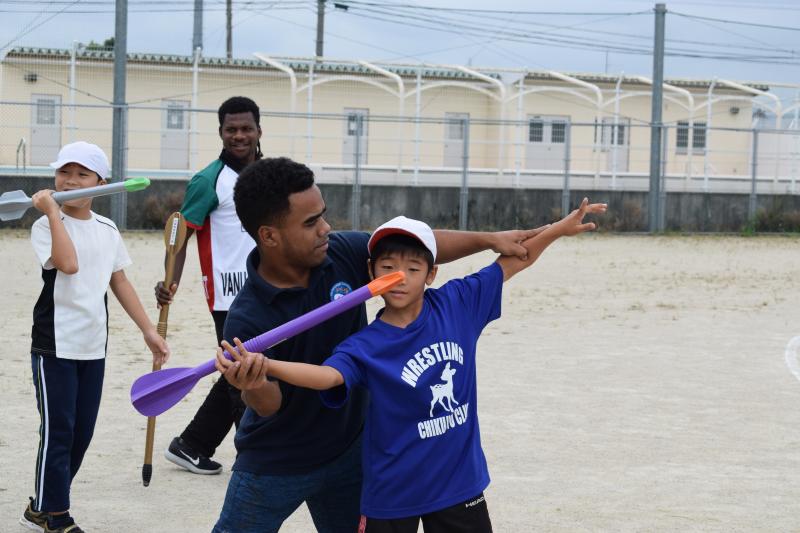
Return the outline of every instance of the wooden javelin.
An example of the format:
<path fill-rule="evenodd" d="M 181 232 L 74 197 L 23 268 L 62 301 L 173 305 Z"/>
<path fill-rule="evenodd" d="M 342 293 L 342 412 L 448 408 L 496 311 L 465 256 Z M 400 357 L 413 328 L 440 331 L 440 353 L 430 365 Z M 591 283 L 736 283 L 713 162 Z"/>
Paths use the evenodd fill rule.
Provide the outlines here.
<path fill-rule="evenodd" d="M 180 212 L 174 212 L 167 220 L 164 231 L 164 239 L 166 250 L 166 257 L 164 286 L 169 288 L 173 281 L 174 269 L 176 257 L 184 245 L 186 238 L 186 222 Z M 148 417 L 144 461 L 142 469 L 142 480 L 145 487 L 149 485 L 152 474 L 152 458 L 156 417 Z M 163 304 L 160 311 L 157 327 L 157 331 L 162 338 L 166 339 L 169 308 L 169 304 Z M 153 371 L 160 370 L 160 364 L 154 363 L 152 367 Z"/>

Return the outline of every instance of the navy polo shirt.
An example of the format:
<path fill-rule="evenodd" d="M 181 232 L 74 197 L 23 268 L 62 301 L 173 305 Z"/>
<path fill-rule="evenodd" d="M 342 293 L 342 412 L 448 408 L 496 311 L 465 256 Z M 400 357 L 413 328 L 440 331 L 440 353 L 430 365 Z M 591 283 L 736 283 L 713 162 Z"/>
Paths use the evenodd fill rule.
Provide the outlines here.
<path fill-rule="evenodd" d="M 237 456 L 233 469 L 263 475 L 287 475 L 307 473 L 338 458 L 358 438 L 363 426 L 368 396 L 364 390 L 352 391 L 346 405 L 339 410 L 323 406 L 318 392 L 279 382 L 283 396 L 282 404 L 278 412 L 268 417 L 260 417 L 251 409 L 246 410 L 235 437 Z M 257 272 L 260 259 L 257 247 L 247 257 L 248 278 L 230 308 L 224 325 L 224 339 L 231 341 L 234 336 L 246 341 L 323 305 L 369 282 L 367 263 L 369 234 L 360 232 L 337 232 L 330 235 L 328 252 L 325 262 L 311 270 L 308 288 L 278 288 L 265 281 Z M 268 357 L 285 361 L 320 364 L 332 354 L 335 347 L 347 337 L 366 327 L 366 307 L 362 304 L 331 319 L 264 352 Z"/>

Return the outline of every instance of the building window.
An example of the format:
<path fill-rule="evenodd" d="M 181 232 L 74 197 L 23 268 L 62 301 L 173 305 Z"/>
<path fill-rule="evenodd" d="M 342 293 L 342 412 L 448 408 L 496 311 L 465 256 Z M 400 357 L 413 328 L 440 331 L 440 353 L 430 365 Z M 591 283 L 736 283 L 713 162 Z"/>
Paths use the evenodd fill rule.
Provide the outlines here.
<path fill-rule="evenodd" d="M 677 123 L 676 144 L 677 153 L 686 153 L 690 143 L 690 133 L 692 138 L 691 141 L 692 148 L 694 152 L 703 151 L 706 145 L 706 122 L 694 122 L 692 133 L 690 130 L 688 121 L 680 121 Z"/>
<path fill-rule="evenodd" d="M 447 124 L 448 124 L 447 131 L 447 140 L 463 141 L 465 137 L 465 133 L 464 128 L 465 125 L 463 120 L 449 118 Z"/>
<path fill-rule="evenodd" d="M 169 104 L 167 111 L 167 129 L 178 130 L 184 130 L 184 117 L 185 113 L 183 108 L 181 106 L 173 104 Z"/>
<path fill-rule="evenodd" d="M 358 119 L 358 114 L 349 114 L 347 118 L 347 136 L 356 136 L 358 133 L 358 126 L 359 128 Z"/>
<path fill-rule="evenodd" d="M 36 125 L 56 125 L 56 103 L 54 100 L 46 99 L 39 99 L 36 104 Z"/>
<path fill-rule="evenodd" d="M 677 149 L 685 151 L 688 147 L 689 131 L 688 122 L 679 121 L 677 125 L 676 144 Z"/>
<path fill-rule="evenodd" d="M 630 119 L 623 117 L 603 117 L 601 125 L 600 136 L 600 147 L 602 151 L 609 151 L 612 146 L 622 147 L 629 144 L 628 140 Z"/>
<path fill-rule="evenodd" d="M 553 121 L 551 125 L 551 142 L 561 144 L 565 143 L 566 135 L 566 122 L 562 121 Z"/>
<path fill-rule="evenodd" d="M 539 143 L 543 142 L 544 132 L 544 125 L 543 121 L 537 119 L 529 121 L 529 142 L 534 143 Z"/>
<path fill-rule="evenodd" d="M 693 149 L 697 150 L 701 150 L 705 149 L 706 145 L 706 122 L 697 122 L 693 125 L 694 127 L 692 145 Z"/>
<path fill-rule="evenodd" d="M 623 145 L 627 144 L 625 140 L 626 138 L 626 126 L 623 124 L 617 124 L 617 133 L 615 143 L 617 145 Z"/>

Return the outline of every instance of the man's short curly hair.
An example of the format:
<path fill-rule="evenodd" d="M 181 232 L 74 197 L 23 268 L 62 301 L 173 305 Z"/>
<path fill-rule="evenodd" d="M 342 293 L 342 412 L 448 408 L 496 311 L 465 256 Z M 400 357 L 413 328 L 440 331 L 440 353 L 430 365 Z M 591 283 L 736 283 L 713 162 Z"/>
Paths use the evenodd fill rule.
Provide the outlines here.
<path fill-rule="evenodd" d="M 288 214 L 290 207 L 289 198 L 291 194 L 305 191 L 314 185 L 314 174 L 307 166 L 284 157 L 279 158 L 269 158 L 258 160 L 247 166 L 240 174 L 234 188 L 234 201 L 237 214 L 245 230 L 258 242 L 258 230 L 261 226 L 278 224 Z"/>
<path fill-rule="evenodd" d="M 236 114 L 249 112 L 252 114 L 256 124 L 260 127 L 260 110 L 257 104 L 252 99 L 241 96 L 234 96 L 223 102 L 218 109 L 218 117 L 220 128 L 223 124 L 224 120 L 226 114 Z"/>

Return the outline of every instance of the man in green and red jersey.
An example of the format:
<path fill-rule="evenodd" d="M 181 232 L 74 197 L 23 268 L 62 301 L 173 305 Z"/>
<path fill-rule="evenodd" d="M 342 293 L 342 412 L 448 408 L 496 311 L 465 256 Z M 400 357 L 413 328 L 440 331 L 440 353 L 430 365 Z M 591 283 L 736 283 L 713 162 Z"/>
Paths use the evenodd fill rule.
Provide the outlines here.
<path fill-rule="evenodd" d="M 208 305 L 215 324 L 217 343 L 221 342 L 223 325 L 230 305 L 247 277 L 246 258 L 256 244 L 243 228 L 235 210 L 233 192 L 239 173 L 249 164 L 262 157 L 260 146 L 260 111 L 255 102 L 248 98 L 238 96 L 226 100 L 218 109 L 219 133 L 223 146 L 220 157 L 193 176 L 187 187 L 181 211 L 187 222 L 187 240 L 196 231 L 203 284 Z M 223 378 L 216 382 L 192 420 L 180 436 L 174 438 L 165 452 L 165 457 L 172 462 L 196 474 L 218 474 L 223 469 L 219 463 L 210 459 L 233 425 L 238 424 L 245 408 L 239 392 Z M 171 303 L 180 281 L 186 256 L 186 244 L 176 256 L 174 277 L 169 289 L 160 281 L 154 291 L 159 305 Z"/>

